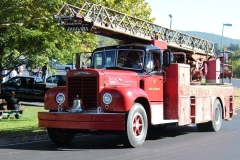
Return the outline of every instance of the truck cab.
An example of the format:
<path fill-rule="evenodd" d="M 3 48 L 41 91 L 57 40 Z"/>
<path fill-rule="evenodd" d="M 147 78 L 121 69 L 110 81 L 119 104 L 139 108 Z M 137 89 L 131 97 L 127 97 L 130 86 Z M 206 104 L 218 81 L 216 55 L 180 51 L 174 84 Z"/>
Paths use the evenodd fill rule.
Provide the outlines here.
<path fill-rule="evenodd" d="M 66 88 L 68 93 L 68 97 L 64 94 L 69 103 L 68 108 L 72 108 L 74 97 L 75 99 L 77 95 L 81 97 L 92 96 L 96 98 L 87 98 L 91 101 L 93 99 L 98 99 L 96 95 L 100 93 L 105 88 L 121 86 L 128 87 L 134 87 L 145 90 L 144 87 L 144 82 L 147 88 L 146 82 L 150 79 L 148 75 L 152 75 L 161 76 L 161 82 L 160 82 L 162 86 L 163 76 L 162 68 L 163 66 L 163 51 L 158 47 L 151 45 L 117 45 L 115 46 L 111 46 L 98 48 L 93 51 L 90 58 L 91 62 L 88 68 L 81 66 L 81 69 L 73 70 L 67 74 L 66 87 L 60 87 L 63 93 Z M 57 110 L 58 105 L 54 98 L 57 93 L 51 93 L 56 91 L 52 89 L 47 92 L 45 102 L 45 109 L 53 110 Z M 89 77 L 93 77 L 91 76 L 98 73 L 98 77 L 92 83 Z M 83 94 L 85 86 L 88 86 L 89 94 Z M 74 89 L 77 87 L 82 88 L 78 95 Z M 90 90 L 94 90 L 94 94 L 93 92 L 89 96 Z M 96 102 L 95 107 L 101 105 Z M 171 54 L 165 54 L 165 57 L 169 56 Z M 83 100 L 84 103 L 89 103 L 85 101 L 87 100 Z M 170 61 L 166 63 L 170 64 Z M 152 88 L 153 90 L 158 88 Z M 98 91 L 96 90 L 98 87 Z M 162 100 L 162 96 L 160 99 Z"/>

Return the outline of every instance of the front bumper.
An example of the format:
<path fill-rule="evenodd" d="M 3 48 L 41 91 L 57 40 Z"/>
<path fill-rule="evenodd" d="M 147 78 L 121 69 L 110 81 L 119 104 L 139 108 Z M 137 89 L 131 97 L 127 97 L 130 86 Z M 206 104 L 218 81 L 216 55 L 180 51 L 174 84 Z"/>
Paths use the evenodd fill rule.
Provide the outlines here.
<path fill-rule="evenodd" d="M 54 128 L 70 129 L 91 130 L 125 130 L 125 114 L 127 113 L 80 113 L 60 112 L 38 112 L 39 126 L 39 127 Z"/>

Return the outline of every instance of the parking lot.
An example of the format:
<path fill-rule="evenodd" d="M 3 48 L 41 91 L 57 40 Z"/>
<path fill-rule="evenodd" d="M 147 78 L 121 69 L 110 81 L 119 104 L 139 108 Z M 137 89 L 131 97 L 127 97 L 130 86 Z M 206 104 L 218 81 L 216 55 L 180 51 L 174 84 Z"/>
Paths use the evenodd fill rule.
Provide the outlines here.
<path fill-rule="evenodd" d="M 42 106 L 43 108 L 44 104 L 43 102 L 38 102 L 34 101 L 36 102 L 31 102 L 21 101 L 21 104 L 26 105 L 36 106 L 40 106 L 41 107 Z M 66 74 L 66 71 L 64 70 L 57 70 L 56 74 L 58 74 L 62 75 Z M 29 74 L 28 70 L 27 72 L 25 65 L 24 67 L 24 70 L 22 76 L 28 76 Z M 48 75 L 48 77 L 52 75 L 51 70 Z M 8 81 L 8 76 L 7 79 Z"/>

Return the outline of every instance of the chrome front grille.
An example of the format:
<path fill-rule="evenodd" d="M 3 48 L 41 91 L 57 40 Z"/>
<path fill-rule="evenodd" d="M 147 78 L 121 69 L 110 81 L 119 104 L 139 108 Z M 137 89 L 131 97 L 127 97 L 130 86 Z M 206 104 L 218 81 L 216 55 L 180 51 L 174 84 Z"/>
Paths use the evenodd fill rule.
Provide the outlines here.
<path fill-rule="evenodd" d="M 68 105 L 70 108 L 73 104 L 73 101 L 76 97 L 78 94 L 78 97 L 82 99 L 83 103 L 84 106 L 86 110 L 88 109 L 92 109 L 97 107 L 97 105 L 98 99 L 97 101 L 98 93 L 98 85 L 97 76 L 75 76 L 73 77 L 68 77 L 68 85 L 67 83 L 68 89 Z"/>

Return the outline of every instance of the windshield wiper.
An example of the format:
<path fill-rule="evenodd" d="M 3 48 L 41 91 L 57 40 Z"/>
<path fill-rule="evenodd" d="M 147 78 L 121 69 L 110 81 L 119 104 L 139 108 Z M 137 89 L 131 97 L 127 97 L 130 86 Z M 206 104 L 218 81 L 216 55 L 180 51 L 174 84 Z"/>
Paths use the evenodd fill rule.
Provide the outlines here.
<path fill-rule="evenodd" d="M 106 67 L 106 69 L 120 69 L 120 67 L 118 66 L 115 66 L 111 67 Z"/>

